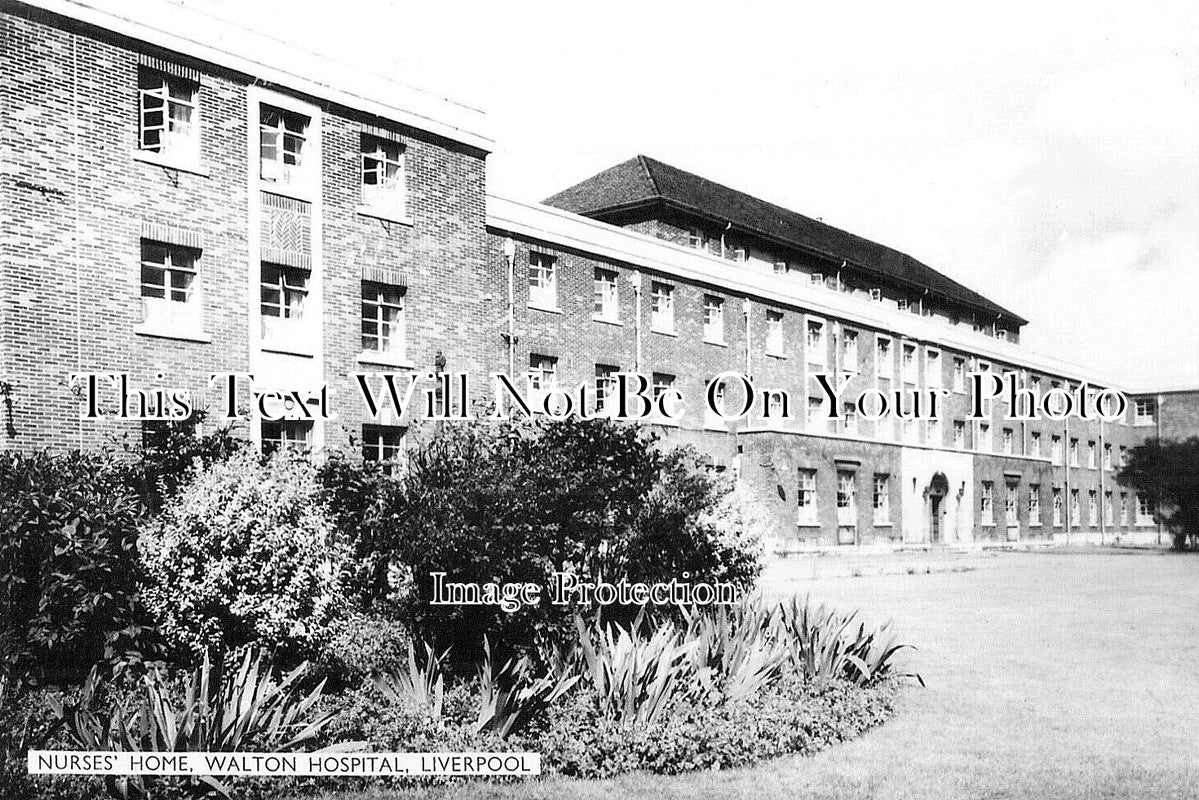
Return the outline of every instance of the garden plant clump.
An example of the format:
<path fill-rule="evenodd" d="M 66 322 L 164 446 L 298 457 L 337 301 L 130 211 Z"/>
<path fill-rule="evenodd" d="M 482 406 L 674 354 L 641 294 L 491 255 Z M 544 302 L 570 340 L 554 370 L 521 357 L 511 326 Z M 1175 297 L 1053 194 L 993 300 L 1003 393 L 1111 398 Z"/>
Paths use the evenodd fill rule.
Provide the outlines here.
<path fill-rule="evenodd" d="M 364 779 L 32 778 L 22 770 L 27 749 L 303 751 L 324 748 L 419 752 L 531 751 L 540 753 L 546 773 L 594 779 L 637 769 L 663 773 L 732 767 L 787 753 L 810 753 L 878 724 L 892 712 L 903 644 L 849 615 L 796 600 L 771 605 L 751 593 L 762 565 L 764 516 L 751 497 L 705 469 L 694 451 L 664 449 L 641 429 L 608 422 L 538 422 L 443 429 L 394 470 L 341 453 L 252 455 L 224 435 L 187 441 L 188 459 L 155 442 L 135 454 L 5 456 L 0 516 L 9 534 L 0 547 L 0 609 L 6 621 L 0 689 L 0 796 L 78 798 L 289 797 L 316 788 L 361 788 Z M 511 612 L 492 606 L 430 605 L 430 575 L 437 571 L 463 582 L 524 581 L 544 584 L 561 571 L 614 582 L 704 581 L 735 586 L 744 594 L 736 606 L 535 604 Z"/>

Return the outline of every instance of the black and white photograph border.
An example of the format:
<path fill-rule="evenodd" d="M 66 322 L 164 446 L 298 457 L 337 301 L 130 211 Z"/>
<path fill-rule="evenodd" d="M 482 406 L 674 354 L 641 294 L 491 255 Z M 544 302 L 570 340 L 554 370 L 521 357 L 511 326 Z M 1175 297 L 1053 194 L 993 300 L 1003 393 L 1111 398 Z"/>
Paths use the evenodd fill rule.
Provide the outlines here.
<path fill-rule="evenodd" d="M 1187 4 L 1026 3 L 989 11 L 942 3 L 683 5 L 419 4 L 358 0 L 333 6 L 221 0 L 0 0 L 0 797 L 390 800 L 413 797 L 1199 798 L 1199 618 L 1199 224 L 1199 9 Z"/>

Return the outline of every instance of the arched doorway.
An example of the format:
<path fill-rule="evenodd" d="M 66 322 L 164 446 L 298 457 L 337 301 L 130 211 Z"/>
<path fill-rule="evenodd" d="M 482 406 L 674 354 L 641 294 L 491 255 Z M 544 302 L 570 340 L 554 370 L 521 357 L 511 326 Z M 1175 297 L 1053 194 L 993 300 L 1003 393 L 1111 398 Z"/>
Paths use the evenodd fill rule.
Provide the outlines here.
<path fill-rule="evenodd" d="M 948 492 L 948 481 L 944 473 L 938 472 L 933 475 L 926 491 L 927 499 L 927 542 L 938 545 L 943 539 L 943 530 L 944 502 Z"/>

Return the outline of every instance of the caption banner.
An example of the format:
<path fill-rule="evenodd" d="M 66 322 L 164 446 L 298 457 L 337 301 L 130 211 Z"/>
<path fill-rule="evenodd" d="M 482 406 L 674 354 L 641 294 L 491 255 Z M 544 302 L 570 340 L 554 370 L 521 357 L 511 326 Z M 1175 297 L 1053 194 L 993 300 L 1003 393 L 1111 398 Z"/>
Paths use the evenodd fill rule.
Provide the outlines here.
<path fill-rule="evenodd" d="M 29 774 L 201 776 L 371 776 L 533 776 L 542 772 L 539 753 L 331 753 L 174 752 L 52 751 L 31 750 L 27 753 Z"/>

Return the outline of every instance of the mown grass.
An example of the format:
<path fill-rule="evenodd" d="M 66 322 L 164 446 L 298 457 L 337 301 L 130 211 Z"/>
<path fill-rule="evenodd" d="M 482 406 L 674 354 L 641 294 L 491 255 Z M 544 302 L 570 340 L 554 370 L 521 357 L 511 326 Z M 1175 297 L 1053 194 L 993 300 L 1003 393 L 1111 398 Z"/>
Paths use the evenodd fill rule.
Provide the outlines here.
<path fill-rule="evenodd" d="M 921 647 L 916 663 L 928 686 L 906 690 L 896 719 L 856 740 L 807 758 L 788 757 L 751 768 L 671 777 L 636 774 L 603 781 L 542 780 L 503 786 L 478 781 L 408 792 L 368 791 L 327 796 L 339 800 L 395 800 L 399 798 L 510 798 L 524 800 L 559 798 L 665 800 L 697 797 L 790 798 L 1199 798 L 1199 558 L 1193 555 L 1007 554 L 980 561 L 978 571 L 843 578 L 784 585 L 847 608 L 860 608 L 876 622 L 893 617 L 900 637 Z"/>

